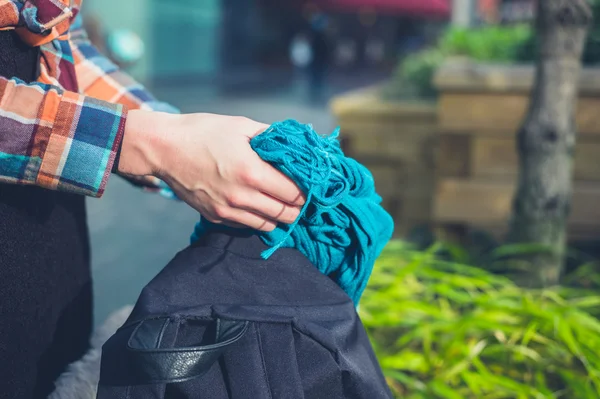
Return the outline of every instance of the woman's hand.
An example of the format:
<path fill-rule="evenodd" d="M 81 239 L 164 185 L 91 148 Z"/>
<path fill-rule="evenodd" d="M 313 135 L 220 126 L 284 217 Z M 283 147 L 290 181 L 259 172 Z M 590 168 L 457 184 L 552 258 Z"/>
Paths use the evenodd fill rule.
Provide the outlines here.
<path fill-rule="evenodd" d="M 287 177 L 262 160 L 250 147 L 250 139 L 262 132 L 269 126 L 246 118 L 207 114 L 177 115 L 146 111 L 129 111 L 119 164 L 119 173 L 136 176 L 153 175 L 165 181 L 179 197 L 212 222 L 237 227 L 245 226 L 264 231 L 272 231 L 278 222 L 292 223 L 298 215 L 304 199 L 298 187 Z"/>

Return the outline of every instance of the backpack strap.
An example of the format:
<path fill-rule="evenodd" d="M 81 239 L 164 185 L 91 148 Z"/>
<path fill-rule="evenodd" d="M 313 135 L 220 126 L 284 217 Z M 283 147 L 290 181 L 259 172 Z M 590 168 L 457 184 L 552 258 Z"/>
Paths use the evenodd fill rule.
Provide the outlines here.
<path fill-rule="evenodd" d="M 124 385 L 158 384 L 182 382 L 201 376 L 208 371 L 219 358 L 229 347 L 242 338 L 248 328 L 249 322 L 217 319 L 216 332 L 214 342 L 207 345 L 191 347 L 175 348 L 160 348 L 163 335 L 170 322 L 169 318 L 148 319 L 139 323 L 132 332 L 125 346 L 120 349 L 121 361 L 126 362 L 127 376 L 117 373 L 104 373 L 104 383 L 111 385 Z"/>

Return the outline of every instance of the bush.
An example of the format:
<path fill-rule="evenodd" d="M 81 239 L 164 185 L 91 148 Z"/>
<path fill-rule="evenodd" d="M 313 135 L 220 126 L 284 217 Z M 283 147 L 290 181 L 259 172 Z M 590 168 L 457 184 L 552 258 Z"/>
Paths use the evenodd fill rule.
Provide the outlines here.
<path fill-rule="evenodd" d="M 426 99 L 435 97 L 436 91 L 432 84 L 433 77 L 437 69 L 442 63 L 446 57 L 444 53 L 437 48 L 433 48 L 416 53 L 406 58 L 399 66 L 392 80 L 392 83 L 383 94 L 390 99 L 420 98 Z"/>
<path fill-rule="evenodd" d="M 443 36 L 439 45 L 443 52 L 449 55 L 454 55 L 465 56 L 478 61 L 507 63 L 517 61 L 520 56 L 521 47 L 533 36 L 533 31 L 529 25 L 517 25 L 508 27 L 496 26 L 488 26 L 476 29 L 451 29 Z"/>
<path fill-rule="evenodd" d="M 477 61 L 501 63 L 518 62 L 533 62 L 536 55 L 537 39 L 532 26 L 528 24 L 508 26 L 487 26 L 469 29 L 461 28 L 449 28 L 441 38 L 436 46 L 408 56 L 402 61 L 397 69 L 390 88 L 386 90 L 385 95 L 389 98 L 403 98 L 408 96 L 431 97 L 435 95 L 435 89 L 432 84 L 432 78 L 437 68 L 443 63 L 444 59 L 450 56 L 464 56 Z M 591 0 L 593 14 L 595 18 L 588 34 L 582 59 L 583 65 L 598 65 L 600 61 L 600 0 Z"/>
<path fill-rule="evenodd" d="M 491 26 L 475 29 L 466 29 L 452 28 L 446 31 L 436 47 L 418 52 L 408 56 L 400 63 L 392 80 L 392 86 L 383 93 L 389 98 L 402 98 L 412 96 L 429 98 L 435 96 L 435 89 L 432 83 L 432 79 L 437 69 L 448 56 L 461 56 L 484 62 L 501 62 L 530 61 L 533 53 L 527 50 L 532 43 L 530 39 L 533 35 L 530 27 L 525 25 L 505 27 Z"/>
<path fill-rule="evenodd" d="M 401 242 L 391 242 L 380 258 L 360 306 L 361 317 L 370 335 L 388 382 L 397 397 L 413 399 L 456 398 L 490 399 L 503 398 L 600 398 L 600 323 L 593 315 L 600 307 L 600 298 L 582 290 L 527 290 L 516 286 L 510 280 L 476 268 L 439 260 L 434 254 L 439 248 L 417 253 Z"/>

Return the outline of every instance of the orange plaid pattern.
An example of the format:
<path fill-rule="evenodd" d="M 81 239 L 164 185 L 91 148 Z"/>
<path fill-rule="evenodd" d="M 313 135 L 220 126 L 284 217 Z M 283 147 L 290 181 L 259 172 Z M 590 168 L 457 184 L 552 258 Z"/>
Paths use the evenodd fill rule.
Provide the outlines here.
<path fill-rule="evenodd" d="M 145 88 L 120 70 L 92 46 L 82 26 L 81 16 L 68 18 L 51 29 L 51 41 L 41 45 L 40 74 L 38 81 L 30 84 L 8 77 L 0 77 L 0 182 L 19 184 L 33 184 L 47 188 L 94 196 L 102 196 L 124 133 L 127 110 L 132 109 L 160 110 L 166 112 L 178 112 L 175 108 L 157 101 Z M 37 20 L 27 22 L 30 32 L 26 36 L 34 40 L 38 28 L 43 31 L 45 23 L 56 19 L 56 6 L 59 12 L 69 4 L 70 0 L 52 0 L 48 2 L 38 1 Z M 0 0 L 0 29 L 25 28 L 13 17 L 30 5 L 13 0 Z M 154 191 L 160 191 L 164 196 L 173 197 L 172 193 L 159 179 L 148 179 L 141 184 Z M 81 0 L 73 0 L 75 15 Z M 78 89 L 65 90 L 63 82 Z"/>

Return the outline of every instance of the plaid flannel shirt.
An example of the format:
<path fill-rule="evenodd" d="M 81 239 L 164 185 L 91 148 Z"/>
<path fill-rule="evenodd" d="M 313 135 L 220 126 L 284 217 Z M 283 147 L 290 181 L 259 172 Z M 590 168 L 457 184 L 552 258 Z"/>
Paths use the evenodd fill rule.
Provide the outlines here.
<path fill-rule="evenodd" d="M 78 92 L 64 90 L 57 81 L 26 83 L 17 79 L 0 77 L 0 183 L 26 184 L 91 196 L 100 197 L 103 193 L 114 162 L 117 150 L 123 137 L 128 110 L 137 109 L 179 112 L 175 108 L 158 101 L 138 83 L 120 70 L 91 44 L 82 26 L 80 13 L 74 20 L 69 30 L 42 47 L 41 69 L 47 68 L 48 76 L 57 76 L 49 69 L 63 62 L 73 63 Z M 161 181 L 153 178 L 137 181 L 152 191 L 159 191 L 167 197 L 175 197 Z M 0 0 L 0 17 L 4 7 L 10 7 L 13 0 Z"/>

